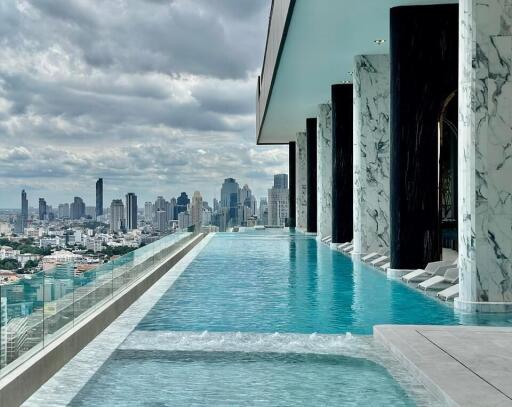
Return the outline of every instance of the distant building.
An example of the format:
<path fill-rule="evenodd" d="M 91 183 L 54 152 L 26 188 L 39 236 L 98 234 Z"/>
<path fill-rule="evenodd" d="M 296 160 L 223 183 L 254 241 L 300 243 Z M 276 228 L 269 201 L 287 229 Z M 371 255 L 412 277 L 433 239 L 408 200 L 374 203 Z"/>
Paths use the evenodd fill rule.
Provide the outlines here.
<path fill-rule="evenodd" d="M 59 204 L 58 207 L 58 217 L 59 219 L 63 219 L 70 218 L 70 205 L 67 203 L 63 204 Z"/>
<path fill-rule="evenodd" d="M 151 202 L 145 202 L 144 209 L 144 220 L 148 223 L 154 222 L 153 221 L 154 215 L 153 203 Z"/>
<path fill-rule="evenodd" d="M 103 214 L 103 179 L 99 178 L 96 183 L 96 205 L 95 209 L 96 217 L 102 216 Z"/>
<path fill-rule="evenodd" d="M 191 224 L 195 226 L 197 231 L 199 231 L 201 227 L 202 223 L 203 206 L 203 202 L 202 197 L 199 191 L 195 191 L 192 198 L 191 213 Z"/>
<path fill-rule="evenodd" d="M 289 214 L 289 201 L 288 178 L 287 174 L 279 174 L 274 176 L 274 186 L 268 190 L 268 225 L 273 226 L 285 226 L 287 222 Z"/>
<path fill-rule="evenodd" d="M 190 214 L 188 214 L 190 213 L 186 211 L 184 212 L 180 212 L 178 215 L 178 225 L 179 229 L 186 229 L 190 226 L 192 225 L 192 219 Z"/>
<path fill-rule="evenodd" d="M 163 232 L 167 232 L 169 223 L 168 220 L 168 214 L 166 210 L 157 210 L 155 214 L 155 226 L 158 231 Z"/>
<path fill-rule="evenodd" d="M 261 198 L 260 200 L 259 211 L 259 216 L 258 214 L 260 226 L 261 225 L 267 225 L 268 223 L 268 203 L 267 198 Z"/>
<path fill-rule="evenodd" d="M 128 230 L 132 230 L 137 229 L 137 196 L 133 193 L 128 193 L 126 196 L 126 226 Z"/>
<path fill-rule="evenodd" d="M 168 216 L 169 220 L 177 220 L 177 202 L 176 198 L 173 197 L 169 202 L 168 207 Z"/>
<path fill-rule="evenodd" d="M 124 207 L 122 199 L 114 199 L 111 204 L 110 209 L 110 232 L 115 233 L 125 230 Z"/>
<path fill-rule="evenodd" d="M 278 174 L 274 175 L 274 188 L 281 189 L 288 189 L 288 174 Z"/>
<path fill-rule="evenodd" d="M 27 195 L 25 190 L 22 190 L 21 197 L 21 216 L 19 230 L 18 232 L 22 234 L 24 233 L 24 229 L 26 228 L 28 219 L 28 202 Z"/>
<path fill-rule="evenodd" d="M 44 220 L 46 216 L 47 212 L 47 204 L 44 198 L 39 198 L 39 205 L 38 210 L 39 220 Z"/>
<path fill-rule="evenodd" d="M 187 195 L 186 192 L 182 192 L 180 196 L 177 198 L 176 207 L 176 213 L 177 217 L 181 212 L 187 211 L 188 205 L 190 204 L 190 200 Z"/>
<path fill-rule="evenodd" d="M 70 214 L 71 219 L 76 220 L 80 219 L 84 217 L 85 217 L 85 204 L 81 197 L 74 197 L 74 201 L 70 204 Z"/>
<path fill-rule="evenodd" d="M 240 199 L 239 197 L 240 193 L 239 185 L 234 178 L 226 178 L 221 188 L 221 203 L 220 201 L 221 208 L 227 208 L 227 224 L 233 226 L 239 224 L 238 215 L 238 211 Z"/>
<path fill-rule="evenodd" d="M 95 220 L 96 218 L 96 208 L 93 206 L 86 206 L 85 211 L 85 216 L 86 218 Z"/>

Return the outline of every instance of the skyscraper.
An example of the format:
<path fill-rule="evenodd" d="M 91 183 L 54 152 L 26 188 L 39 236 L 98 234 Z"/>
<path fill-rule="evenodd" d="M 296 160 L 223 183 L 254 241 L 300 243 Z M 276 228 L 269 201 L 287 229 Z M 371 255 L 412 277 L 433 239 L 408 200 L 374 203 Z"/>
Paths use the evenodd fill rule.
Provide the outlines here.
<path fill-rule="evenodd" d="M 144 218 L 147 223 L 151 223 L 152 222 L 154 217 L 153 214 L 154 214 L 153 207 L 153 203 L 151 202 L 145 202 L 144 211 Z"/>
<path fill-rule="evenodd" d="M 177 199 L 176 212 L 177 216 L 178 214 L 187 210 L 188 204 L 190 204 L 190 200 L 187 195 L 186 192 L 182 192 L 180 196 Z"/>
<path fill-rule="evenodd" d="M 169 202 L 168 207 L 168 219 L 171 220 L 175 220 L 177 219 L 177 215 L 176 210 L 177 202 L 176 198 L 173 197 Z"/>
<path fill-rule="evenodd" d="M 21 211 L 20 228 L 20 232 L 23 233 L 25 228 L 27 224 L 28 216 L 28 202 L 27 195 L 25 190 L 22 190 L 21 197 Z"/>
<path fill-rule="evenodd" d="M 231 178 L 226 178 L 221 188 L 221 201 L 220 203 L 222 208 L 226 208 L 228 209 L 226 221 L 228 225 L 238 225 L 238 218 L 237 220 L 239 201 L 240 189 L 238 184 L 235 179 Z"/>
<path fill-rule="evenodd" d="M 70 215 L 71 219 L 76 220 L 80 219 L 85 216 L 85 204 L 81 197 L 74 197 L 73 201 L 70 205 Z"/>
<path fill-rule="evenodd" d="M 128 230 L 132 230 L 137 229 L 137 196 L 133 193 L 129 192 L 126 196 L 126 226 Z"/>
<path fill-rule="evenodd" d="M 167 232 L 169 223 L 168 220 L 167 211 L 165 210 L 157 210 L 155 216 L 155 226 L 158 231 L 163 232 Z"/>
<path fill-rule="evenodd" d="M 121 199 L 114 199 L 111 204 L 110 209 L 110 231 L 114 233 L 119 232 L 124 230 L 125 223 L 124 216 L 124 207 L 123 203 Z"/>
<path fill-rule="evenodd" d="M 96 183 L 96 217 L 102 216 L 103 214 L 103 179 L 99 178 Z"/>
<path fill-rule="evenodd" d="M 39 198 L 39 220 L 44 220 L 47 213 L 47 206 L 46 202 L 44 198 Z"/>
<path fill-rule="evenodd" d="M 199 191 L 195 191 L 192 198 L 191 211 L 191 221 L 192 225 L 195 225 L 197 232 L 201 227 L 202 222 L 203 202 L 202 197 Z"/>
<path fill-rule="evenodd" d="M 268 224 L 274 226 L 285 226 L 287 222 L 289 214 L 288 211 L 289 201 L 288 178 L 287 174 L 279 174 L 274 176 L 274 186 L 268 190 Z"/>
<path fill-rule="evenodd" d="M 288 187 L 288 174 L 277 174 L 275 175 L 274 176 L 274 188 L 283 189 L 287 189 Z"/>

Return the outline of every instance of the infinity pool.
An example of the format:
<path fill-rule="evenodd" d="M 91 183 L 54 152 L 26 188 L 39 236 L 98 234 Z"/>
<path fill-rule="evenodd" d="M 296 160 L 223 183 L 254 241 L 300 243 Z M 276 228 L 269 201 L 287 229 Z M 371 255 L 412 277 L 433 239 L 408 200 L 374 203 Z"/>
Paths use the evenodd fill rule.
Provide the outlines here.
<path fill-rule="evenodd" d="M 302 234 L 285 234 L 265 231 L 246 233 L 216 235 L 138 326 L 142 330 L 245 332 L 340 333 L 371 334 L 373 325 L 380 324 L 459 324 L 459 319 L 453 309 L 398 282 L 388 280 L 384 274 L 359 263 L 353 263 L 351 259 Z"/>
<path fill-rule="evenodd" d="M 266 231 L 214 235 L 171 286 L 163 294 L 123 342 L 73 399 L 70 405 L 153 406 L 310 405 L 333 406 L 430 406 L 439 404 L 393 357 L 372 339 L 372 327 L 377 324 L 447 324 L 474 323 L 455 313 L 452 308 L 396 281 L 388 280 L 384 274 L 331 250 L 311 237 L 292 233 Z"/>

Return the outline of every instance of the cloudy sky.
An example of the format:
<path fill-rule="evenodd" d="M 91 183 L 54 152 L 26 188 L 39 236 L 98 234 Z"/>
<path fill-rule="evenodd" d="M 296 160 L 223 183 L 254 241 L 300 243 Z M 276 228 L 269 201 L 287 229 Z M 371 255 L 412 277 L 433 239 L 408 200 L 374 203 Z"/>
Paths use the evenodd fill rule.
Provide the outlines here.
<path fill-rule="evenodd" d="M 287 171 L 287 149 L 282 147 L 255 146 L 255 95 L 256 77 L 261 67 L 270 4 L 268 0 L 0 0 L 0 207 L 18 207 L 21 188 L 27 189 L 30 205 L 35 206 L 39 197 L 46 197 L 49 204 L 71 201 L 74 195 L 82 196 L 88 205 L 93 205 L 95 179 L 104 177 L 106 203 L 129 192 L 137 193 L 141 202 L 163 195 L 168 199 L 182 191 L 192 192 L 197 189 L 209 200 L 218 195 L 223 178 L 231 176 L 250 186 L 259 198 L 272 183 L 272 174 Z"/>

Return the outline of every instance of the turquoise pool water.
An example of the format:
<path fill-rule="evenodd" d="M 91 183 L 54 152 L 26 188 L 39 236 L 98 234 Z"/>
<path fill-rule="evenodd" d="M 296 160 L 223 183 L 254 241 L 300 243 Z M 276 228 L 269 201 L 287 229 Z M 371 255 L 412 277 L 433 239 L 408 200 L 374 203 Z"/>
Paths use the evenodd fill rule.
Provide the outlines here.
<path fill-rule="evenodd" d="M 508 322 L 493 319 L 477 320 L 455 313 L 453 309 L 396 281 L 388 280 L 384 274 L 358 263 L 304 235 L 265 231 L 215 235 L 113 354 L 74 398 L 71 406 L 101 405 L 116 406 L 298 406 L 436 406 L 440 404 L 392 356 L 371 338 L 372 327 L 377 324 L 454 324 L 467 323 L 502 324 Z"/>
<path fill-rule="evenodd" d="M 371 334 L 374 324 L 460 324 L 460 319 L 450 307 L 417 292 L 399 282 L 389 280 L 381 273 L 361 264 L 354 264 L 351 259 L 320 244 L 313 238 L 298 234 L 271 233 L 267 231 L 235 234 L 217 234 L 197 257 L 139 325 L 137 329 L 146 330 L 241 332 L 340 333 Z"/>
<path fill-rule="evenodd" d="M 387 372 L 384 368 L 371 361 L 335 355 L 228 352 L 186 352 L 124 351 L 117 352 L 101 370 L 74 399 L 71 406 L 258 406 L 383 406 L 407 407 L 415 405 L 405 392 Z"/>

